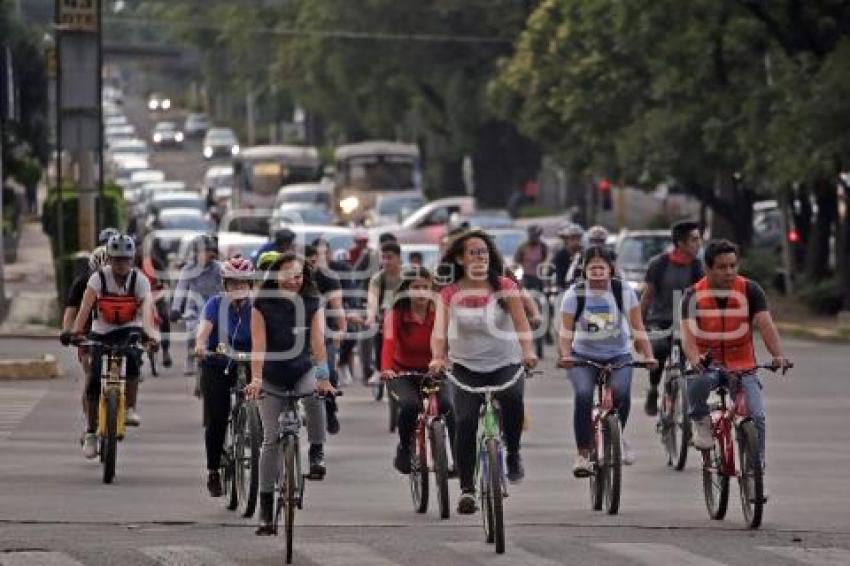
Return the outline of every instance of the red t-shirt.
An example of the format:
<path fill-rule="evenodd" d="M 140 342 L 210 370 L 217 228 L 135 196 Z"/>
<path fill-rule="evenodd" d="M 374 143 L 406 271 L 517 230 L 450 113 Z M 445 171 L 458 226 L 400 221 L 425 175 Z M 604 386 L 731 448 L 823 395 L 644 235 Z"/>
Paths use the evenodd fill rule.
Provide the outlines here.
<path fill-rule="evenodd" d="M 488 290 L 476 291 L 475 292 L 467 290 L 462 291 L 460 287 L 457 283 L 453 283 L 443 288 L 440 294 L 442 299 L 446 305 L 452 305 L 456 295 L 462 292 L 457 303 L 460 306 L 471 308 L 485 308 L 494 294 Z M 519 287 L 516 282 L 507 277 L 499 277 L 500 289 L 501 292 L 507 292 L 518 291 Z"/>
<path fill-rule="evenodd" d="M 434 310 L 430 310 L 423 321 L 418 320 L 411 311 L 403 311 L 399 309 L 391 309 L 386 312 L 383 326 L 384 330 L 381 363 L 381 369 L 390 369 L 397 372 L 404 371 L 425 371 L 431 359 L 430 339 L 434 324 L 435 316 Z"/>

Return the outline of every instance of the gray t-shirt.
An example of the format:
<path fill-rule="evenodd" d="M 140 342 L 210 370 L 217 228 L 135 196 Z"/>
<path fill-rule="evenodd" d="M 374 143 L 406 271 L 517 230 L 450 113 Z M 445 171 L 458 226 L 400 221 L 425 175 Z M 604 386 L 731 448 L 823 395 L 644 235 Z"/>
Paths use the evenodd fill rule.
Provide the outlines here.
<path fill-rule="evenodd" d="M 143 327 L 142 302 L 150 296 L 151 290 L 148 279 L 140 272 L 136 270 L 134 289 L 134 294 L 139 303 L 134 320 L 126 325 L 112 325 L 95 316 L 92 326 L 92 332 L 96 334 L 105 334 L 122 328 Z M 106 290 L 108 294 L 123 296 L 129 295 L 129 286 L 132 275 L 132 270 L 122 286 L 118 285 L 112 272 L 111 266 L 104 266 L 102 270 L 106 284 Z M 86 286 L 94 292 L 99 299 L 103 293 L 101 277 L 97 271 L 92 274 Z M 97 305 L 94 306 L 95 312 L 97 312 Z"/>
<path fill-rule="evenodd" d="M 704 273 L 702 262 L 696 258 L 693 263 L 685 265 L 671 262 L 666 252 L 651 259 L 645 277 L 645 282 L 652 287 L 652 300 L 649 306 L 646 318 L 647 325 L 664 328 L 670 328 L 674 322 L 674 311 L 680 303 L 684 290 L 693 285 L 703 277 Z"/>
<path fill-rule="evenodd" d="M 631 353 L 631 329 L 628 317 L 628 312 L 638 304 L 637 295 L 627 283 L 622 286 L 622 299 L 623 313 L 618 312 L 617 304 L 609 282 L 607 291 L 599 292 L 588 289 L 579 290 L 574 286 L 565 293 L 561 309 L 562 313 L 576 314 L 579 292 L 585 292 L 585 304 L 578 321 L 576 321 L 572 349 L 576 355 L 597 360 L 606 360 Z"/>

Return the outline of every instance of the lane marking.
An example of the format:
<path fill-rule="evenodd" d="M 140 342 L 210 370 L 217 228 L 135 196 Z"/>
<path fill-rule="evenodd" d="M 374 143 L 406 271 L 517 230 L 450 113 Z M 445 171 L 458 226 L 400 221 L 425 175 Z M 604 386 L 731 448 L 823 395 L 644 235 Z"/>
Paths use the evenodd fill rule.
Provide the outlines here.
<path fill-rule="evenodd" d="M 46 387 L 35 389 L 0 388 L 0 440 L 7 439 L 20 424 L 32 411 L 38 403 L 45 395 L 47 391 Z"/>
<path fill-rule="evenodd" d="M 828 548 L 779 547 L 758 547 L 762 550 L 772 553 L 781 557 L 806 564 L 810 566 L 833 566 L 841 564 L 850 564 L 850 550 L 836 547 Z"/>
<path fill-rule="evenodd" d="M 302 555 L 320 566 L 400 566 L 398 563 L 387 559 L 363 545 L 354 543 L 311 543 L 301 544 L 295 543 L 294 554 Z"/>
<path fill-rule="evenodd" d="M 518 565 L 529 566 L 558 566 L 562 563 L 529 552 L 516 545 L 506 544 L 505 553 L 501 555 L 495 554 L 493 545 L 474 542 L 458 542 L 456 543 L 445 543 L 441 545 L 472 560 L 490 565 L 503 566 L 514 566 Z"/>
<path fill-rule="evenodd" d="M 83 564 L 64 553 L 55 552 L 27 551 L 25 552 L 16 552 L 0 553 L 0 565 L 5 566 L 83 566 Z"/>
<path fill-rule="evenodd" d="M 674 564 L 678 566 L 728 566 L 724 563 L 691 553 L 672 545 L 653 543 L 598 543 L 593 546 L 629 559 L 647 566 L 656 566 L 660 564 Z"/>
<path fill-rule="evenodd" d="M 163 566 L 236 566 L 236 563 L 219 553 L 205 547 L 189 546 L 160 546 L 156 547 L 148 547 L 140 549 L 141 552 Z"/>

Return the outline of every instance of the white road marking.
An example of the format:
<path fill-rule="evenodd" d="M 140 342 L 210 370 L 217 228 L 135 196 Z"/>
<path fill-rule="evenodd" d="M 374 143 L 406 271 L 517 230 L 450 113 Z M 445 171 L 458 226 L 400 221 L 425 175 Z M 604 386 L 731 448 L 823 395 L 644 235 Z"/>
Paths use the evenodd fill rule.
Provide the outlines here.
<path fill-rule="evenodd" d="M 374 552 L 366 546 L 354 543 L 310 543 L 306 544 L 295 544 L 294 553 L 300 555 L 321 566 L 401 566 L 397 563 L 387 559 Z"/>
<path fill-rule="evenodd" d="M 164 566 L 234 566 L 237 564 L 219 553 L 207 548 L 191 546 L 161 546 L 159 547 L 148 547 L 140 549 L 140 551 L 160 564 Z"/>
<path fill-rule="evenodd" d="M 558 566 L 562 563 L 533 554 L 515 545 L 506 544 L 505 553 L 501 555 L 495 553 L 493 545 L 473 542 L 459 542 L 457 543 L 444 543 L 442 546 L 477 562 L 489 565 L 502 566 L 514 566 L 518 565 L 529 566 Z"/>
<path fill-rule="evenodd" d="M 43 398 L 47 391 L 47 387 L 37 388 L 16 388 L 0 388 L 0 440 L 6 439 L 30 413 L 39 401 Z"/>
<path fill-rule="evenodd" d="M 632 560 L 638 563 L 648 566 L 655 566 L 659 564 L 674 564 L 678 566 L 726 566 L 724 563 L 688 552 L 672 545 L 653 543 L 600 543 L 593 546 Z"/>
<path fill-rule="evenodd" d="M 759 547 L 760 549 L 777 555 L 784 558 L 800 562 L 809 566 L 834 566 L 844 564 L 850 564 L 850 550 L 842 548 L 814 548 L 792 547 Z"/>
<path fill-rule="evenodd" d="M 83 564 L 64 553 L 55 552 L 27 551 L 25 552 L 16 552 L 0 553 L 0 565 L 5 566 L 83 566 Z"/>

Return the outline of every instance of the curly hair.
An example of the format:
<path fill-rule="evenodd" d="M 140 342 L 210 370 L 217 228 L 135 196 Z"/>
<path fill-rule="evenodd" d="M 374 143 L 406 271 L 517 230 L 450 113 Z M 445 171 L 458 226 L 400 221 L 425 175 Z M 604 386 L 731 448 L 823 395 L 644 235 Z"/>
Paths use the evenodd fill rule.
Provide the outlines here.
<path fill-rule="evenodd" d="M 262 290 L 272 290 L 278 288 L 277 281 L 279 272 L 283 265 L 296 261 L 300 262 L 302 266 L 302 285 L 298 292 L 301 296 L 313 295 L 317 292 L 313 276 L 312 270 L 304 258 L 292 252 L 286 252 L 279 255 L 269 267 L 261 287 Z"/>
<path fill-rule="evenodd" d="M 488 266 L 487 281 L 493 292 L 497 292 L 501 289 L 500 278 L 506 273 L 504 259 L 490 236 L 485 231 L 478 229 L 471 229 L 459 233 L 450 240 L 448 247 L 441 260 L 441 267 L 450 267 L 446 272 L 445 282 L 448 284 L 455 283 L 466 275 L 463 266 L 458 263 L 465 250 L 465 245 L 467 241 L 473 238 L 481 239 L 487 247 L 489 259 Z M 508 308 L 504 298 L 500 298 L 499 303 L 502 308 Z"/>

